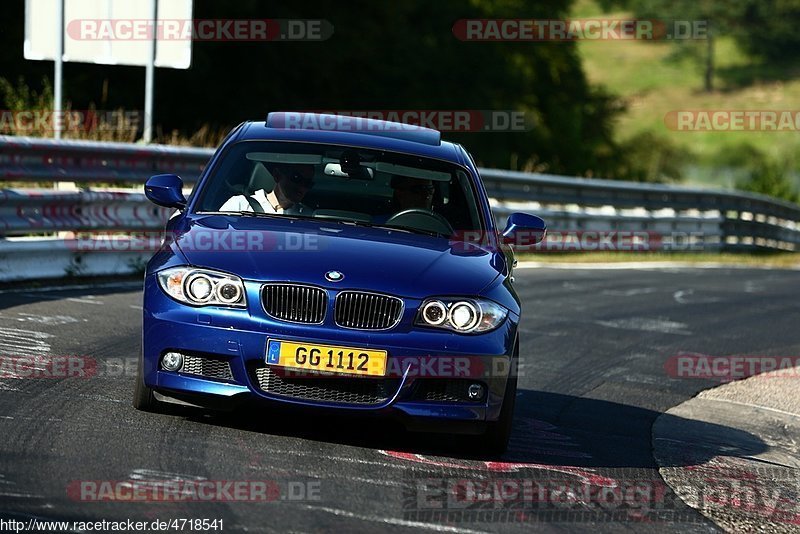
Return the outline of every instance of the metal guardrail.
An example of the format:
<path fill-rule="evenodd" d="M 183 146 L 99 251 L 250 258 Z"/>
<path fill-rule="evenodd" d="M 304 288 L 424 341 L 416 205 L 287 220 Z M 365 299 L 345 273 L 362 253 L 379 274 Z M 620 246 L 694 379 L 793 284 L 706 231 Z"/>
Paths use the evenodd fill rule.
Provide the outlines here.
<path fill-rule="evenodd" d="M 143 182 L 151 175 L 166 172 L 178 174 L 188 183 L 196 182 L 203 168 L 213 153 L 212 149 L 158 145 L 142 145 L 122 143 L 83 141 L 58 141 L 50 139 L 10 136 L 0 136 L 0 180 L 22 182 L 42 182 L 65 181 L 83 183 L 101 183 L 118 184 L 128 182 Z"/>
<path fill-rule="evenodd" d="M 481 169 L 482 178 L 500 224 L 510 212 L 528 210 L 546 218 L 552 238 L 596 232 L 638 232 L 659 236 L 658 244 L 661 249 L 744 250 L 800 250 L 800 206 L 761 195 L 728 191 L 593 179 L 575 178 L 492 169 Z M 150 204 L 140 192 L 83 190 L 79 191 L 55 191 L 51 189 L 4 189 L 0 191 L 0 281 L 62 274 L 113 274 L 140 269 L 150 254 L 121 246 L 115 255 L 98 256 L 90 247 L 77 247 L 70 232 L 92 231 L 133 232 L 160 230 L 170 212 Z M 24 183 L 73 181 L 83 188 L 101 183 L 104 187 L 143 183 L 150 175 L 169 172 L 179 174 L 189 185 L 197 180 L 214 150 L 200 148 L 79 141 L 60 141 L 0 135 L 0 181 Z"/>
<path fill-rule="evenodd" d="M 102 230 L 116 231 L 157 230 L 163 228 L 168 216 L 168 211 L 149 202 L 143 193 L 86 191 L 22 190 L 6 189 L 0 191 L 0 236 L 40 234 L 61 231 L 79 231 Z"/>

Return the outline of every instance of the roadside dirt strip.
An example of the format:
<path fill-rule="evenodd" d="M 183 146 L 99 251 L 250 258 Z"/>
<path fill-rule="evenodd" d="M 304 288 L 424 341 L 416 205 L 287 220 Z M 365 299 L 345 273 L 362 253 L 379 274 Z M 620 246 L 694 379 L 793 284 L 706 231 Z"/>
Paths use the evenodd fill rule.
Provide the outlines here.
<path fill-rule="evenodd" d="M 656 420 L 653 427 L 653 441 L 654 455 L 664 480 L 682 500 L 726 530 L 733 532 L 798 532 L 800 528 L 800 387 L 800 369 L 795 367 L 761 374 L 704 391 L 695 397 L 667 411 Z"/>

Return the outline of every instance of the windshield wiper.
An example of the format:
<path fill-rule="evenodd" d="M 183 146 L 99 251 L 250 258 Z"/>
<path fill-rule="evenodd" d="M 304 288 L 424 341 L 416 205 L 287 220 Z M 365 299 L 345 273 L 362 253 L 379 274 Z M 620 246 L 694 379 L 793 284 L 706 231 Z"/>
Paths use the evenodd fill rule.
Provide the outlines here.
<path fill-rule="evenodd" d="M 242 210 L 240 211 L 198 211 L 197 214 L 204 215 L 229 215 L 248 217 L 263 217 L 272 218 L 311 219 L 312 217 L 289 213 L 272 213 L 249 211 Z"/>
<path fill-rule="evenodd" d="M 449 238 L 449 236 L 440 232 L 412 227 L 402 226 L 386 226 L 383 228 L 391 229 L 407 231 L 407 232 L 414 233 L 436 237 Z"/>
<path fill-rule="evenodd" d="M 436 231 L 426 230 L 414 227 L 367 223 L 367 222 L 351 219 L 327 219 L 340 223 L 358 226 L 375 228 L 393 231 L 398 231 L 408 233 L 426 235 L 436 237 L 448 238 L 450 236 Z"/>
<path fill-rule="evenodd" d="M 369 223 L 363 221 L 347 219 L 335 219 L 335 221 L 340 223 L 347 224 L 364 227 L 376 228 L 388 230 L 396 230 L 411 233 L 413 232 L 409 229 L 402 228 L 400 227 L 388 226 L 379 224 Z"/>

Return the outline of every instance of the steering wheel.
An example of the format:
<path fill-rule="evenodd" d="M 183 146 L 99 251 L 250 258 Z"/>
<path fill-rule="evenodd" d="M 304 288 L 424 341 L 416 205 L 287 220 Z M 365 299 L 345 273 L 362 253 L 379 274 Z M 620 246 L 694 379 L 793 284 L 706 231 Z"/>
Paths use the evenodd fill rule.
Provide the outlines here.
<path fill-rule="evenodd" d="M 393 223 L 399 226 L 406 226 L 423 230 L 428 230 L 449 236 L 454 235 L 454 230 L 448 220 L 440 214 L 421 208 L 412 208 L 396 213 L 387 220 L 385 224 L 389 225 Z M 433 220 L 434 224 L 432 229 L 426 225 L 414 224 L 418 222 L 417 216 L 422 216 Z M 403 223 L 404 220 L 408 222 Z"/>

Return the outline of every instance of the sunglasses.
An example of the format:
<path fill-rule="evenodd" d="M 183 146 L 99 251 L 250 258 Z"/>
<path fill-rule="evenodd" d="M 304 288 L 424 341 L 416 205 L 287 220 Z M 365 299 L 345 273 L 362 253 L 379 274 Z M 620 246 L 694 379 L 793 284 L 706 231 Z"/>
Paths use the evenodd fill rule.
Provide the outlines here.
<path fill-rule="evenodd" d="M 292 172 L 294 173 L 288 174 L 288 178 L 293 184 L 305 187 L 305 188 L 309 188 L 313 187 L 314 183 L 313 179 L 305 177 L 301 173 L 297 172 Z"/>
<path fill-rule="evenodd" d="M 431 185 L 412 185 L 410 186 L 397 187 L 396 189 L 420 195 L 433 195 L 435 188 Z"/>

